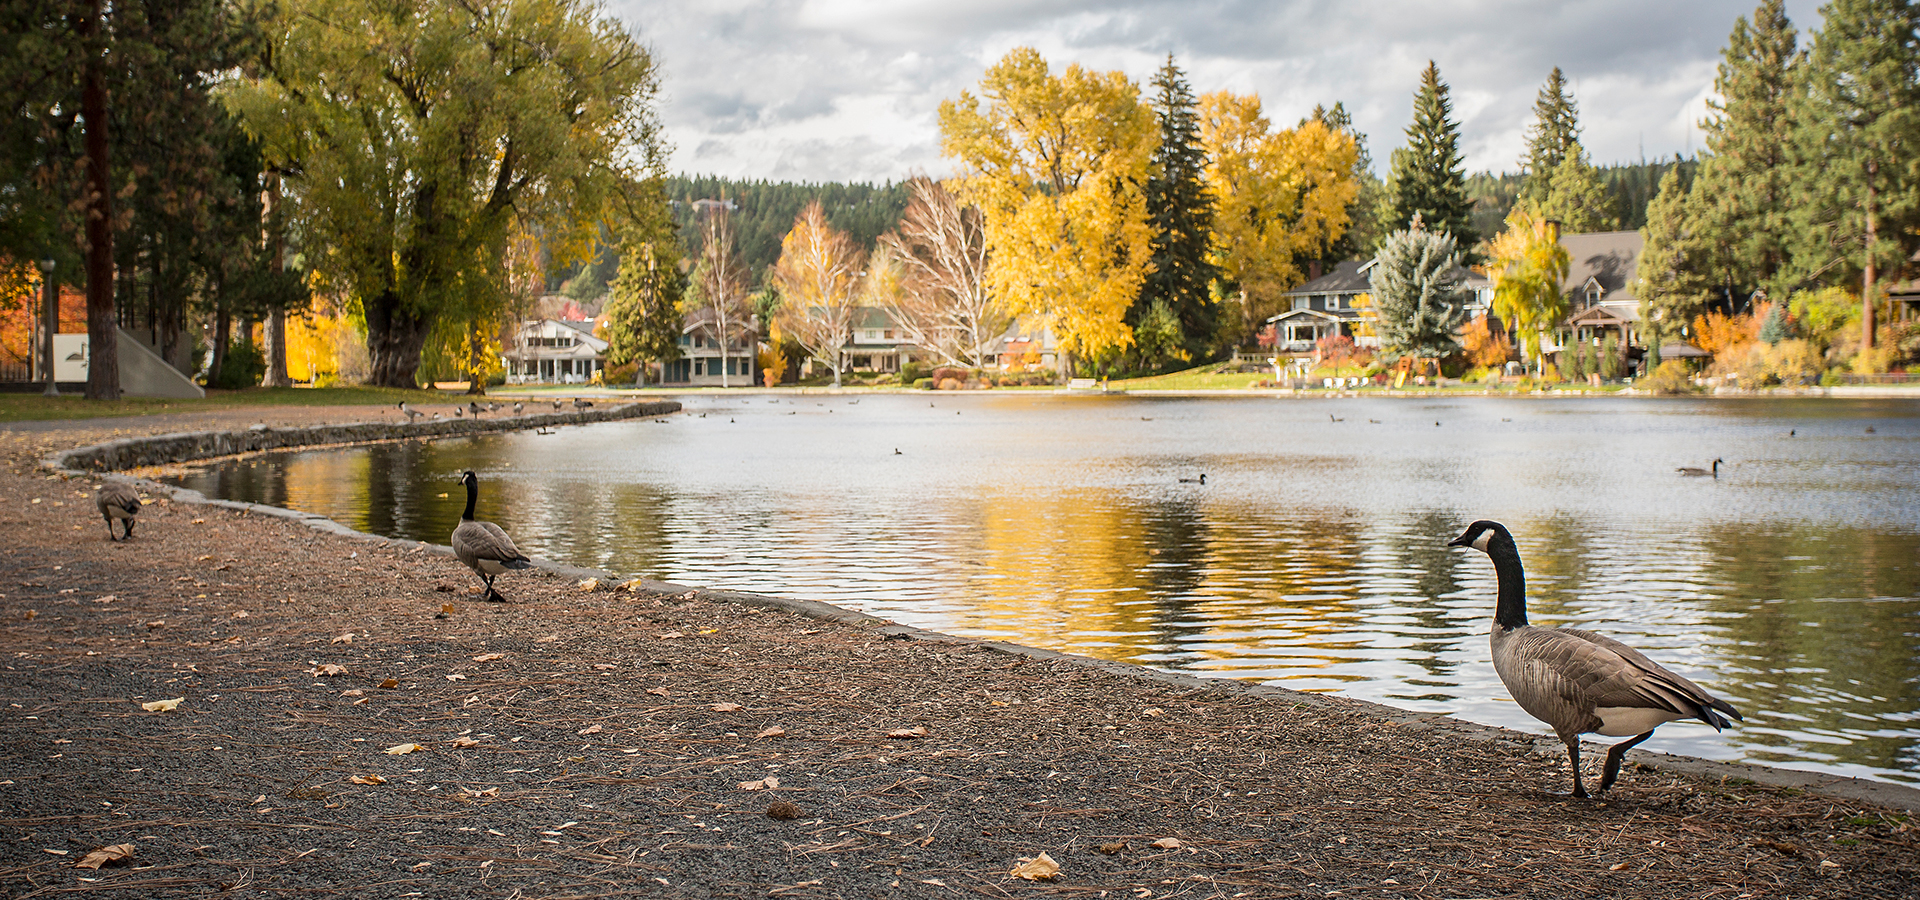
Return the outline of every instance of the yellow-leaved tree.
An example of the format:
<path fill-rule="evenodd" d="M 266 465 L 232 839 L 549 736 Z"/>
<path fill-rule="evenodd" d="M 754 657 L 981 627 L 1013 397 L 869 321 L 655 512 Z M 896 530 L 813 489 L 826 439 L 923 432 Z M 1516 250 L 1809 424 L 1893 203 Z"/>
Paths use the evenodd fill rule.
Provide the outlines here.
<path fill-rule="evenodd" d="M 1204 174 L 1216 204 L 1213 258 L 1227 284 L 1229 301 L 1237 301 L 1239 312 L 1235 346 L 1246 343 L 1267 317 L 1281 311 L 1282 294 L 1305 280 L 1295 260 L 1319 258 L 1345 233 L 1349 223 L 1348 209 L 1361 188 L 1353 176 L 1359 148 L 1350 133 L 1331 130 L 1320 120 L 1307 120 L 1294 129 L 1275 132 L 1264 115 L 1259 96 L 1220 91 L 1200 98 L 1200 138 L 1209 160 Z"/>
<path fill-rule="evenodd" d="M 1491 242 L 1489 273 L 1496 285 L 1492 309 L 1522 343 L 1525 354 L 1535 362 L 1538 370 L 1544 373 L 1544 361 L 1540 351 L 1542 334 L 1556 325 L 1566 312 L 1567 300 L 1561 288 L 1571 262 L 1568 253 L 1558 242 L 1557 227 L 1544 219 L 1536 218 L 1520 203 L 1506 218 L 1506 230 Z"/>
<path fill-rule="evenodd" d="M 1072 358 L 1127 348 L 1132 336 L 1124 318 L 1149 268 L 1150 236 L 1143 191 L 1157 134 L 1153 113 L 1140 101 L 1138 87 L 1119 72 L 1093 72 L 1073 64 L 1056 76 L 1035 49 L 1018 47 L 983 75 L 979 98 L 970 93 L 942 103 L 939 112 L 943 152 L 962 163 L 957 193 L 984 212 L 992 292 L 1007 313 L 1040 321 L 1052 329 L 1061 357 L 1060 378 L 1072 376 Z"/>
<path fill-rule="evenodd" d="M 782 253 L 772 273 L 772 282 L 779 290 L 782 304 L 775 318 L 783 332 L 798 341 L 814 359 L 830 367 L 836 388 L 841 384 L 843 348 L 851 341 L 853 320 L 865 256 L 850 236 L 828 224 L 820 201 L 813 200 L 803 210 L 782 242 Z"/>

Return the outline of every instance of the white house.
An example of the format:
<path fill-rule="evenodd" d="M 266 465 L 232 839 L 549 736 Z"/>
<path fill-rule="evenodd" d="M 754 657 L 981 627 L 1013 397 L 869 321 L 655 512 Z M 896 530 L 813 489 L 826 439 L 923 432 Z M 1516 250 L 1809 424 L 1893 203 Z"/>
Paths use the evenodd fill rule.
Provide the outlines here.
<path fill-rule="evenodd" d="M 758 384 L 759 370 L 758 360 L 757 321 L 733 322 L 730 338 L 723 354 L 716 319 L 709 307 L 692 311 L 686 316 L 679 342 L 681 359 L 656 367 L 658 382 L 670 385 L 752 387 Z"/>
<path fill-rule="evenodd" d="M 513 342 L 505 351 L 508 384 L 551 383 L 572 384 L 589 382 L 604 367 L 608 342 L 593 336 L 593 321 L 543 319 L 523 322 L 515 334 Z"/>

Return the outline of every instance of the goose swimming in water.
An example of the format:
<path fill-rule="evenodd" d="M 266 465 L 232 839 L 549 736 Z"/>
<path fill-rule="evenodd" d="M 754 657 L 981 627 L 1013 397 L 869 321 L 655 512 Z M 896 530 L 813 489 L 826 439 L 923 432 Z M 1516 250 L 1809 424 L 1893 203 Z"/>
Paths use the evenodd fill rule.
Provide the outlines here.
<path fill-rule="evenodd" d="M 494 523 L 474 520 L 478 492 L 477 476 L 469 469 L 460 478 L 466 487 L 467 501 L 460 523 L 452 533 L 450 542 L 457 558 L 474 571 L 483 580 L 486 590 L 483 600 L 504 601 L 504 597 L 494 589 L 493 580 L 507 570 L 530 568 L 531 560 L 518 551 L 510 537 Z"/>
<path fill-rule="evenodd" d="M 1506 528 L 1497 522 L 1476 521 L 1447 546 L 1479 549 L 1492 559 L 1498 579 L 1498 598 L 1491 638 L 1492 659 L 1497 673 L 1513 699 L 1529 714 L 1552 727 L 1566 746 L 1573 771 L 1573 796 L 1588 797 L 1581 778 L 1579 734 L 1590 733 L 1631 738 L 1609 748 L 1599 790 L 1604 793 L 1616 780 L 1625 751 L 1650 738 L 1658 724 L 1695 717 L 1719 730 L 1732 725 L 1726 717 L 1743 718 L 1734 707 L 1626 645 L 1596 633 L 1572 628 L 1544 628 L 1527 624 L 1524 572 L 1516 545 Z"/>
<path fill-rule="evenodd" d="M 1207 477 L 1205 473 L 1201 473 L 1197 478 L 1192 478 L 1182 477 L 1177 480 L 1181 483 L 1190 483 L 1204 485 Z"/>
<path fill-rule="evenodd" d="M 1717 472 L 1722 463 L 1722 459 L 1716 457 L 1713 461 L 1710 469 L 1697 467 L 1680 467 L 1675 470 L 1683 477 L 1701 477 L 1710 476 L 1717 479 Z"/>

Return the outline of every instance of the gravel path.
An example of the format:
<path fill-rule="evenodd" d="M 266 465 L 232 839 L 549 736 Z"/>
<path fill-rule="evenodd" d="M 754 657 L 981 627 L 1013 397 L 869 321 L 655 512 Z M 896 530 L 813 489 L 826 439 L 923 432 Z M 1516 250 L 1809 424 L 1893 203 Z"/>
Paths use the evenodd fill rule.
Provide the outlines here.
<path fill-rule="evenodd" d="M 1920 883 L 1920 837 L 1907 813 L 1831 796 L 1632 766 L 1603 803 L 1568 799 L 1564 755 L 1532 738 L 1330 698 L 1149 677 L 1124 669 L 895 629 L 826 621 L 655 583 L 582 585 L 557 573 L 509 573 L 498 582 L 512 603 L 479 603 L 477 579 L 445 554 L 415 545 L 320 533 L 292 521 L 158 499 L 142 512 L 132 541 L 109 544 L 87 480 L 50 477 L 36 467 L 51 450 L 137 433 L 182 431 L 180 421 L 123 420 L 0 431 L 7 460 L 0 491 L 0 896 L 85 893 L 116 897 L 1011 897 L 1901 897 Z M 199 415 L 192 428 L 366 420 L 368 410 L 288 409 Z M 132 857 L 97 869 L 75 867 L 94 850 L 130 843 Z M 1010 873 L 1043 854 L 1060 868 L 1054 879 L 1030 880 Z"/>

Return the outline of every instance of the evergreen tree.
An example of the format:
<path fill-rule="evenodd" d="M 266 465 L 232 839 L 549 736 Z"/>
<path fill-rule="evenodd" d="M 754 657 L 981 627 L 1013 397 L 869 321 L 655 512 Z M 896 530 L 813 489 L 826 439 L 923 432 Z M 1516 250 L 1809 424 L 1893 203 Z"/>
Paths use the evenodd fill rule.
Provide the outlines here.
<path fill-rule="evenodd" d="M 677 248 L 654 241 L 635 241 L 620 254 L 620 267 L 607 292 L 605 339 L 609 340 L 608 356 L 611 364 L 641 363 L 635 383 L 645 383 L 646 363 L 669 362 L 680 358 L 679 340 L 684 324 L 681 308 L 687 278 L 679 272 Z"/>
<path fill-rule="evenodd" d="M 1581 233 L 1611 230 L 1617 226 L 1617 220 L 1612 214 L 1613 203 L 1597 168 L 1588 163 L 1584 150 L 1577 140 L 1569 144 L 1558 165 L 1547 181 L 1547 193 L 1539 200 L 1526 200 L 1540 217 L 1560 221 L 1564 233 Z M 1530 185 L 1540 179 L 1530 179 Z"/>
<path fill-rule="evenodd" d="M 1751 17 L 1736 20 L 1714 83 L 1718 99 L 1708 99 L 1710 114 L 1702 124 L 1710 154 L 1705 160 L 1694 192 L 1701 208 L 1700 237 L 1717 245 L 1715 278 L 1730 292 L 1735 286 L 1747 293 L 1760 286 L 1771 286 L 1784 297 L 1787 285 L 1774 282 L 1785 266 L 1790 232 L 1792 118 L 1791 108 L 1796 92 L 1796 31 L 1784 13 L 1782 0 L 1764 0 Z"/>
<path fill-rule="evenodd" d="M 1465 305 L 1471 294 L 1464 286 L 1459 251 L 1452 235 L 1415 228 L 1394 232 L 1383 242 L 1370 273 L 1373 301 L 1378 316 L 1376 326 L 1384 350 L 1422 358 L 1443 357 L 1461 349 L 1453 334 L 1465 322 Z"/>
<path fill-rule="evenodd" d="M 1920 17 L 1910 0 L 1836 0 L 1821 9 L 1824 19 L 1807 62 L 1807 94 L 1799 109 L 1796 176 L 1808 195 L 1794 207 L 1797 231 L 1794 267 L 1808 275 L 1838 269 L 1860 272 L 1862 287 L 1862 349 L 1872 349 L 1875 337 L 1875 309 L 1883 265 L 1899 265 L 1911 256 L 1920 230 L 1920 175 L 1911 162 L 1920 148 Z"/>
<path fill-rule="evenodd" d="M 1351 115 L 1338 100 L 1330 110 L 1318 104 L 1310 116 L 1300 122 L 1319 121 L 1331 131 L 1348 135 L 1354 140 L 1357 153 L 1353 168 L 1353 179 L 1359 190 L 1347 207 L 1348 227 L 1327 249 L 1326 261 L 1333 262 L 1370 257 L 1387 232 L 1382 213 L 1388 206 L 1384 203 L 1386 186 L 1372 171 L 1370 154 L 1367 148 L 1367 136 L 1354 130 Z"/>
<path fill-rule="evenodd" d="M 1662 179 L 1659 193 L 1647 209 L 1647 223 L 1641 230 L 1643 244 L 1633 291 L 1641 300 L 1641 320 L 1650 333 L 1650 345 L 1678 338 L 1688 323 L 1704 312 L 1714 283 L 1709 264 L 1710 250 L 1700 232 L 1702 228 L 1696 196 L 1685 187 L 1678 170 L 1670 170 Z"/>
<path fill-rule="evenodd" d="M 1178 320 L 1184 358 L 1202 358 L 1210 355 L 1208 343 L 1217 326 L 1211 286 L 1220 273 L 1208 256 L 1213 227 L 1213 201 L 1203 180 L 1207 159 L 1201 144 L 1194 96 L 1171 54 L 1150 84 L 1158 90 L 1150 103 L 1159 123 L 1159 141 L 1152 158 L 1152 169 L 1146 185 L 1145 200 L 1151 229 L 1150 250 L 1151 272 L 1146 275 L 1127 319 L 1136 330 L 1144 324 L 1156 301 L 1164 301 Z"/>
<path fill-rule="evenodd" d="M 1451 235 L 1458 245 L 1470 247 L 1479 239 L 1471 224 L 1472 205 L 1467 199 L 1457 123 L 1450 120 L 1449 88 L 1440 78 L 1437 65 L 1430 60 L 1415 98 L 1413 123 L 1407 128 L 1407 146 L 1393 151 L 1388 193 L 1391 228 L 1406 228 L 1418 214 L 1427 229 Z"/>
<path fill-rule="evenodd" d="M 1569 155 L 1579 155 L 1575 148 L 1579 132 L 1577 108 L 1569 92 L 1561 69 L 1555 66 L 1538 94 L 1535 107 L 1536 122 L 1528 129 L 1528 156 L 1520 161 L 1526 178 L 1520 195 L 1530 202 L 1545 202 L 1550 195 L 1552 179 Z"/>

